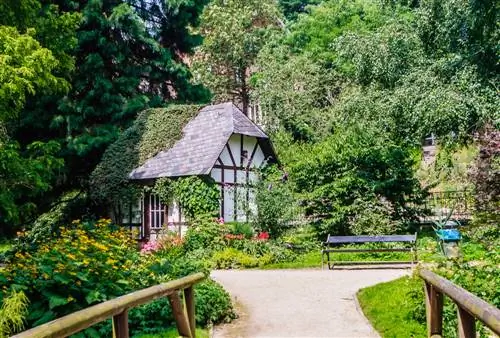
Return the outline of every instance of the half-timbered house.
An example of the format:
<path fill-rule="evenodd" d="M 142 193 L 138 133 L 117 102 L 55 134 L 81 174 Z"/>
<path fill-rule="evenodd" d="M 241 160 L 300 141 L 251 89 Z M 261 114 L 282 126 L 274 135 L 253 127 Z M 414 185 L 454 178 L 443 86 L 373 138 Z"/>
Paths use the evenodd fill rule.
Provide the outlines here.
<path fill-rule="evenodd" d="M 141 184 L 151 184 L 157 179 L 164 177 L 175 178 L 194 175 L 212 177 L 220 188 L 220 216 L 226 221 L 246 221 L 250 211 L 255 210 L 253 185 L 258 178 L 257 171 L 268 163 L 276 161 L 276 156 L 268 136 L 232 103 L 224 103 L 205 107 L 183 128 L 183 136 L 171 148 L 161 151 L 129 174 L 129 179 Z M 155 237 L 166 225 L 170 230 L 179 231 L 182 235 L 186 230 L 186 218 L 180 205 L 175 201 L 165 206 L 157 195 L 146 193 L 140 203 L 143 238 Z"/>

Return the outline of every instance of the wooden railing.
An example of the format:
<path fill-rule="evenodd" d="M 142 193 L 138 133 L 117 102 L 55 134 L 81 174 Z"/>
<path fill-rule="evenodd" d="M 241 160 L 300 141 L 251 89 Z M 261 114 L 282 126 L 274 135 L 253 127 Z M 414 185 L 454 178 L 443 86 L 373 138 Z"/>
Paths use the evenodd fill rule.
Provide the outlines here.
<path fill-rule="evenodd" d="M 180 336 L 187 337 L 195 337 L 195 310 L 193 285 L 203 280 L 206 276 L 202 273 L 197 273 L 176 280 L 154 286 L 125 295 L 93 306 L 68 315 L 16 335 L 12 337 L 20 338 L 65 337 L 74 334 L 112 317 L 113 327 L 113 337 L 118 338 L 129 338 L 128 321 L 128 310 L 137 306 L 148 303 L 158 298 L 168 296 L 177 327 Z M 182 290 L 184 294 L 185 307 L 179 294 Z"/>
<path fill-rule="evenodd" d="M 500 336 L 500 310 L 462 288 L 459 287 L 448 280 L 428 270 L 423 269 L 418 272 L 420 276 L 425 282 L 426 312 L 428 337 L 441 337 L 442 333 L 443 311 L 443 294 L 452 299 L 457 306 L 458 324 L 458 337 L 463 338 L 476 338 L 476 332 L 475 321 L 478 319 L 496 334 Z"/>

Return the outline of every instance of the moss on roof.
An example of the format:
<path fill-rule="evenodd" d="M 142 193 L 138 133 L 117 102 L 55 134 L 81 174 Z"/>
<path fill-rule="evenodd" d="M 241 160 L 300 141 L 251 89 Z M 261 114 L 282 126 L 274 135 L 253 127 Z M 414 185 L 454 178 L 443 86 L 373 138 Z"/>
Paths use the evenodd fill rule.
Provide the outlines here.
<path fill-rule="evenodd" d="M 160 151 L 171 148 L 182 136 L 182 128 L 198 113 L 202 106 L 198 105 L 174 105 L 167 108 L 148 109 L 140 113 L 133 125 L 122 133 L 118 140 L 111 144 L 105 152 L 100 162 L 91 175 L 90 180 L 92 198 L 101 203 L 111 203 L 128 202 L 137 195 L 138 190 L 128 181 L 128 174 L 135 168 L 143 164 Z"/>

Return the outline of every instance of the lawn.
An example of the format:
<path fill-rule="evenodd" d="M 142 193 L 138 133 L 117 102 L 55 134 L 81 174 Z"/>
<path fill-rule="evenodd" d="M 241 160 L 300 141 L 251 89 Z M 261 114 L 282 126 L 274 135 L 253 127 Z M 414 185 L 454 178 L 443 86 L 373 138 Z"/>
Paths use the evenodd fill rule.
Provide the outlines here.
<path fill-rule="evenodd" d="M 330 253 L 330 258 L 337 261 L 357 261 L 361 262 L 366 261 L 409 261 L 412 257 L 410 252 L 361 252 L 359 253 Z M 295 260 L 288 262 L 272 263 L 259 268 L 266 269 L 289 269 L 312 268 L 321 268 L 321 250 L 319 247 L 317 250 L 299 254 Z M 439 261 L 445 259 L 440 252 L 433 234 L 423 234 L 417 240 L 417 248 L 419 261 Z M 377 244 L 350 245 L 344 246 L 354 248 L 377 247 L 392 245 L 387 243 L 381 244 Z M 398 243 L 393 245 L 397 247 Z"/>
<path fill-rule="evenodd" d="M 171 328 L 161 333 L 155 334 L 151 334 L 135 335 L 134 338 L 175 338 L 180 337 L 176 328 Z M 209 334 L 207 329 L 203 329 L 197 328 L 196 331 L 196 337 L 199 338 L 209 338 Z"/>
<path fill-rule="evenodd" d="M 374 327 L 382 337 L 426 337 L 426 329 L 425 325 L 412 318 L 412 313 L 413 305 L 408 293 L 417 291 L 422 289 L 422 283 L 420 280 L 407 277 L 403 277 L 393 281 L 379 284 L 366 288 L 360 290 L 357 295 L 359 302 L 364 313 Z"/>

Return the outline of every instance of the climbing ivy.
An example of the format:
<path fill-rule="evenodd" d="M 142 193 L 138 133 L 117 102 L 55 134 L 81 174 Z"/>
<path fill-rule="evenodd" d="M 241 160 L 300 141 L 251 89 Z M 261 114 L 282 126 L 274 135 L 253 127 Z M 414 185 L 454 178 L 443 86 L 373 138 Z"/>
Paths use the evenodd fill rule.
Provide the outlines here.
<path fill-rule="evenodd" d="M 128 176 L 133 169 L 145 163 L 145 161 L 155 155 L 160 151 L 172 147 L 182 136 L 182 129 L 198 112 L 202 106 L 196 105 L 173 105 L 167 108 L 148 109 L 140 113 L 132 126 L 124 131 L 115 143 L 109 146 L 103 156 L 101 161 L 92 174 L 90 181 L 92 198 L 97 202 L 109 205 L 119 205 L 121 201 L 127 203 L 139 196 L 142 189 L 129 181 Z"/>
<path fill-rule="evenodd" d="M 174 200 L 178 201 L 185 214 L 190 217 L 195 217 L 200 215 L 211 214 L 216 215 L 219 208 L 219 196 L 220 192 L 214 180 L 210 177 L 189 176 L 176 179 L 165 178 L 161 178 L 157 180 L 151 192 L 157 195 L 163 203 L 168 204 Z"/>

